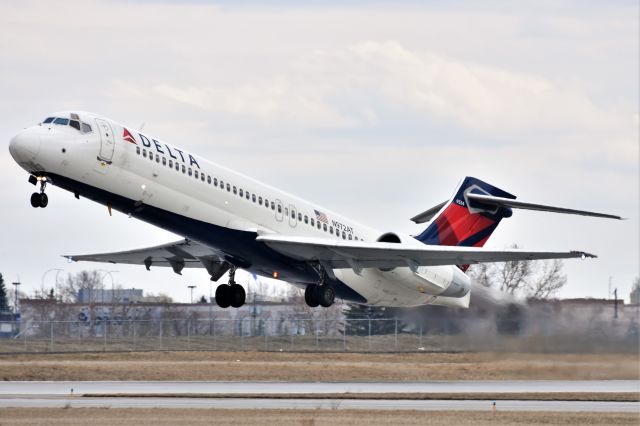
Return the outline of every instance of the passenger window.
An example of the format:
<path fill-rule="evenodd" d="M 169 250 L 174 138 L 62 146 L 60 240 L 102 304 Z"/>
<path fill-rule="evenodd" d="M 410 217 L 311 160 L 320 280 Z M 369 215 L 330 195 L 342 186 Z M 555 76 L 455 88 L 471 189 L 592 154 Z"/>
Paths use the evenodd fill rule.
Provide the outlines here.
<path fill-rule="evenodd" d="M 246 199 L 249 200 L 250 198 L 250 194 L 247 190 L 246 195 Z"/>
<path fill-rule="evenodd" d="M 268 199 L 265 198 L 264 202 L 266 207 L 269 208 L 269 203 Z"/>
<path fill-rule="evenodd" d="M 252 196 L 252 200 L 255 204 L 256 200 L 256 195 L 254 194 L 252 194 L 251 198 Z"/>
<path fill-rule="evenodd" d="M 194 174 L 195 179 L 198 179 L 199 178 L 199 174 L 197 170 L 196 171 L 195 169 Z M 191 174 L 191 169 L 188 170 L 190 171 L 189 174 Z"/>
<path fill-rule="evenodd" d="M 288 208 L 285 208 L 284 211 L 284 215 L 288 217 L 289 211 L 288 213 Z"/>
<path fill-rule="evenodd" d="M 43 124 L 50 123 L 54 121 L 54 117 L 50 117 L 46 118 L 43 122 Z"/>
<path fill-rule="evenodd" d="M 323 229 L 326 233 L 327 229 L 327 225 L 325 222 L 323 225 Z"/>
<path fill-rule="evenodd" d="M 233 186 L 233 194 L 237 194 L 237 190 L 236 186 Z"/>
<path fill-rule="evenodd" d="M 180 166 L 178 162 L 175 162 L 175 167 L 176 171 L 179 171 Z"/>
<path fill-rule="evenodd" d="M 205 180 L 205 174 L 203 173 L 201 173 L 200 176 L 202 182 L 206 181 Z"/>
<path fill-rule="evenodd" d="M 310 225 L 313 227 L 315 225 L 314 220 L 313 218 L 310 218 Z"/>
<path fill-rule="evenodd" d="M 231 188 L 230 190 L 230 184 L 228 183 L 227 182 L 226 187 L 227 192 L 230 192 Z"/>
<path fill-rule="evenodd" d="M 341 236 L 342 234 L 342 239 L 346 239 L 346 235 L 345 231 L 342 231 L 342 232 Z"/>
<path fill-rule="evenodd" d="M 136 147 L 136 154 L 139 155 L 140 155 L 141 151 L 140 147 Z"/>
<path fill-rule="evenodd" d="M 238 193 L 240 197 L 243 197 L 244 196 L 244 192 L 243 189 L 239 189 L 239 192 Z"/>
<path fill-rule="evenodd" d="M 278 203 L 277 209 L 278 213 L 282 213 L 282 206 L 279 204 Z"/>
<path fill-rule="evenodd" d="M 291 216 L 294 220 L 296 218 L 296 214 L 295 211 L 292 210 L 291 212 Z"/>
<path fill-rule="evenodd" d="M 304 223 L 307 224 L 308 224 L 308 217 L 306 214 L 304 217 Z"/>
<path fill-rule="evenodd" d="M 145 158 L 147 157 L 147 153 L 146 149 L 143 149 L 143 157 Z"/>
<path fill-rule="evenodd" d="M 192 170 L 189 166 L 188 171 L 188 175 L 191 176 L 192 176 Z"/>
<path fill-rule="evenodd" d="M 153 152 L 149 151 L 149 159 L 152 160 L 153 160 Z"/>
<path fill-rule="evenodd" d="M 55 118 L 54 122 L 53 122 L 54 124 L 63 125 L 68 125 L 69 121 L 69 119 L 63 118 Z"/>
<path fill-rule="evenodd" d="M 207 177 L 207 183 L 210 184 L 212 183 L 212 180 L 210 176 L 208 174 Z"/>
<path fill-rule="evenodd" d="M 158 155 L 157 154 L 155 158 L 157 163 L 160 163 L 160 156 Z"/>
<path fill-rule="evenodd" d="M 330 234 L 333 234 L 333 227 L 331 226 L 330 225 L 329 230 Z"/>
<path fill-rule="evenodd" d="M 81 123 L 82 133 L 91 133 L 92 131 L 92 129 L 90 125 L 86 123 L 83 122 Z"/>
<path fill-rule="evenodd" d="M 352 240 L 352 236 L 350 233 L 348 236 L 348 240 Z"/>
<path fill-rule="evenodd" d="M 302 214 L 300 213 L 298 213 L 298 221 L 302 221 Z"/>
<path fill-rule="evenodd" d="M 317 223 L 317 228 L 320 229 L 321 227 L 321 223 L 319 220 Z"/>
<path fill-rule="evenodd" d="M 182 173 L 185 174 L 186 172 L 186 166 L 184 165 L 182 165 Z"/>
<path fill-rule="evenodd" d="M 218 183 L 218 182 L 217 178 L 215 178 L 213 179 L 214 185 L 215 186 L 217 187 Z"/>
<path fill-rule="evenodd" d="M 259 205 L 262 205 L 263 201 L 262 197 L 258 197 L 258 201 Z"/>
<path fill-rule="evenodd" d="M 166 166 L 167 162 L 166 158 L 164 157 L 162 157 L 162 165 L 165 166 Z"/>
<path fill-rule="evenodd" d="M 276 211 L 275 210 L 275 203 L 273 202 L 271 202 L 270 206 L 272 210 Z M 268 205 L 267 207 L 269 207 Z"/>
<path fill-rule="evenodd" d="M 76 120 L 70 120 L 70 121 L 69 125 L 74 128 L 80 131 L 80 122 Z"/>
<path fill-rule="evenodd" d="M 168 163 L 169 167 L 169 168 L 173 168 L 173 162 L 170 158 Z"/>

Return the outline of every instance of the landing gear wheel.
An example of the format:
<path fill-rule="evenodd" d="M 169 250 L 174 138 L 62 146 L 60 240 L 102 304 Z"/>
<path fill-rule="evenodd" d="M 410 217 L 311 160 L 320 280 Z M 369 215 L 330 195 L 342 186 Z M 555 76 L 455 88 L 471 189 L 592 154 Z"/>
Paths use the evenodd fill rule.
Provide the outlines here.
<path fill-rule="evenodd" d="M 230 305 L 235 308 L 238 308 L 245 304 L 246 297 L 246 293 L 244 289 L 241 285 L 237 284 L 230 285 Z"/>
<path fill-rule="evenodd" d="M 309 284 L 305 289 L 305 300 L 306 304 L 310 307 L 315 307 L 319 306 L 320 303 L 318 299 L 319 287 L 318 285 L 314 284 Z"/>
<path fill-rule="evenodd" d="M 319 302 L 321 306 L 326 307 L 330 307 L 334 303 L 335 297 L 335 290 L 329 285 L 324 285 L 318 287 L 317 293 Z"/>
<path fill-rule="evenodd" d="M 36 193 L 38 192 L 32 194 L 30 200 L 32 207 L 36 208 L 40 207 L 40 193 Z"/>
<path fill-rule="evenodd" d="M 44 192 L 40 194 L 39 195 L 39 205 L 42 209 L 43 208 L 47 207 L 48 203 L 48 196 Z"/>
<path fill-rule="evenodd" d="M 228 308 L 231 304 L 231 286 L 225 284 L 221 284 L 216 288 L 215 295 L 215 299 L 218 306 L 222 308 Z"/>

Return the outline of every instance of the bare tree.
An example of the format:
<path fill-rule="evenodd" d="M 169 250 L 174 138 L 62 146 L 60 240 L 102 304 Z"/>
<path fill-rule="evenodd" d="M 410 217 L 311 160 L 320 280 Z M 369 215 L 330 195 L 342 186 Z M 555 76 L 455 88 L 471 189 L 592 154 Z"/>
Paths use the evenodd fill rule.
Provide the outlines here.
<path fill-rule="evenodd" d="M 82 288 L 92 292 L 95 290 L 100 290 L 104 288 L 102 277 L 100 273 L 94 270 L 95 271 L 82 271 L 75 274 L 76 275 L 69 274 L 60 287 L 60 295 L 59 295 L 64 302 L 72 303 L 77 301 L 78 293 Z M 95 302 L 95 300 L 90 300 L 90 302 Z"/>
<path fill-rule="evenodd" d="M 543 264 L 540 274 L 535 279 L 530 281 L 528 292 L 529 297 L 540 299 L 545 299 L 551 296 L 566 284 L 568 278 L 563 273 L 563 262 L 559 259 L 555 259 L 555 260 L 542 262 Z"/>
<path fill-rule="evenodd" d="M 469 268 L 469 274 L 477 283 L 486 287 L 494 287 L 507 294 L 525 296 L 535 298 L 549 298 L 567 283 L 567 279 L 563 272 L 563 262 L 558 259 L 546 261 L 514 261 L 499 263 L 488 263 L 473 265 Z M 519 248 L 514 243 L 511 248 Z"/>

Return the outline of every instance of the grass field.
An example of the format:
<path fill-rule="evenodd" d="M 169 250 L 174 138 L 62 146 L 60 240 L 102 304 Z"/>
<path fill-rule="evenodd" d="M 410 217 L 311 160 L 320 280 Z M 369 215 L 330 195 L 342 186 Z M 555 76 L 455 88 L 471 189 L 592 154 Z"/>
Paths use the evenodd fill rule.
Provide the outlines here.
<path fill-rule="evenodd" d="M 215 352 L 134 352 L 120 353 L 0 355 L 0 380 L 163 380 L 338 381 L 416 381 L 439 380 L 526 380 L 545 379 L 549 380 L 640 379 L 638 354 L 541 354 L 511 353 L 416 353 L 394 354 L 342 353 Z"/>
<path fill-rule="evenodd" d="M 458 411 L 454 412 L 432 411 L 377 411 L 355 410 L 230 410 L 208 409 L 111 409 L 89 408 L 59 408 L 55 409 L 37 408 L 11 408 L 0 410 L 0 425 L 79 425 L 84 426 L 89 422 L 94 426 L 119 424 L 158 425 L 190 424 L 243 425 L 315 426 L 326 425 L 388 425 L 392 424 L 415 425 L 545 425 L 637 425 L 640 421 L 640 415 L 632 413 L 571 413 L 549 412 L 478 412 Z"/>

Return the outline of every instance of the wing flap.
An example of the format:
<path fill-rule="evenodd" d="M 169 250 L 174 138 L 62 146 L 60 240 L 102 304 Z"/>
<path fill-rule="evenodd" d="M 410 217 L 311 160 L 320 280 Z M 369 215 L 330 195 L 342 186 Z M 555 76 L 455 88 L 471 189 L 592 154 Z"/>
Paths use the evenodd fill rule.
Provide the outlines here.
<path fill-rule="evenodd" d="M 282 236 L 278 235 L 265 235 L 256 238 L 280 253 L 298 260 L 319 262 L 330 265 L 334 268 L 352 268 L 353 263 L 365 268 L 384 268 L 426 266 L 453 265 L 526 260 L 574 258 L 597 257 L 588 253 L 580 251 L 557 252 L 541 251 L 530 251 L 510 249 L 502 250 L 493 250 L 471 247 L 443 246 L 417 246 L 395 243 L 389 243 L 333 240 L 317 238 Z"/>

